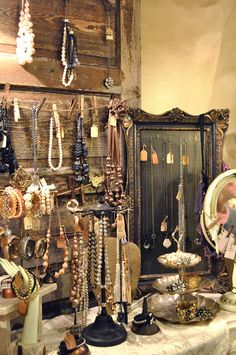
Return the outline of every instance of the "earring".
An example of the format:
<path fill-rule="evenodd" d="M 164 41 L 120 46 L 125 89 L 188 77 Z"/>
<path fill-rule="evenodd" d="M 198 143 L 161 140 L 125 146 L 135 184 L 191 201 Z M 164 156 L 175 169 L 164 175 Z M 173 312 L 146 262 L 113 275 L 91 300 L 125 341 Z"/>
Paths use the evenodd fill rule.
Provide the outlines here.
<path fill-rule="evenodd" d="M 147 151 L 146 148 L 145 150 L 146 146 L 147 145 L 143 144 L 143 147 L 140 153 L 140 161 L 147 161 Z"/>

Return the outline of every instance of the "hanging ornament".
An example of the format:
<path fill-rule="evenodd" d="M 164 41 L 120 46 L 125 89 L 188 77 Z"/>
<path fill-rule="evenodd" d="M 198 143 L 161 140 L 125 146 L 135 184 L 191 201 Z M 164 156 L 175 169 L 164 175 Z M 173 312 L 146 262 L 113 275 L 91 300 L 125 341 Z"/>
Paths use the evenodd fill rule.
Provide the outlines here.
<path fill-rule="evenodd" d="M 22 9 L 20 13 L 19 27 L 18 34 L 16 41 L 17 45 L 16 49 L 16 53 L 18 58 L 18 62 L 20 65 L 24 65 L 27 63 L 32 63 L 33 59 L 32 60 L 32 56 L 35 52 L 34 45 L 34 38 L 35 36 L 32 29 L 33 24 L 30 20 L 31 16 L 29 12 L 29 4 L 28 0 L 23 0 L 22 3 Z"/>
<path fill-rule="evenodd" d="M 167 236 L 167 234 L 163 242 L 163 246 L 168 249 L 171 245 L 172 244 L 170 240 Z"/>

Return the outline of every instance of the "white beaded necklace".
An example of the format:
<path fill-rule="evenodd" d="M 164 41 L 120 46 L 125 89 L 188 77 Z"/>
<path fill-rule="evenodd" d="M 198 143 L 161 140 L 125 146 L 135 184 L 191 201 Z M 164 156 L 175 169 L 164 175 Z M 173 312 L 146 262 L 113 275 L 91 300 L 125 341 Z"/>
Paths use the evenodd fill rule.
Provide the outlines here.
<path fill-rule="evenodd" d="M 35 36 L 32 29 L 33 24 L 30 20 L 31 16 L 29 12 L 29 4 L 28 0 L 22 0 L 22 9 L 20 13 L 20 17 L 18 35 L 16 41 L 17 45 L 16 49 L 16 53 L 18 58 L 18 62 L 20 65 L 24 65 L 27 63 L 32 63 L 33 59 L 32 60 L 32 56 L 35 52 L 34 45 L 34 38 Z"/>
<path fill-rule="evenodd" d="M 62 166 L 63 158 L 62 141 L 61 138 L 61 130 L 59 114 L 57 112 L 56 107 L 54 104 L 53 107 L 54 114 L 50 119 L 50 127 L 49 140 L 48 159 L 48 164 L 50 168 L 54 171 L 55 171 L 59 170 Z M 59 158 L 59 162 L 57 166 L 55 167 L 52 163 L 52 154 L 53 134 L 54 122 L 55 120 L 56 130 L 56 135 L 58 144 Z"/>

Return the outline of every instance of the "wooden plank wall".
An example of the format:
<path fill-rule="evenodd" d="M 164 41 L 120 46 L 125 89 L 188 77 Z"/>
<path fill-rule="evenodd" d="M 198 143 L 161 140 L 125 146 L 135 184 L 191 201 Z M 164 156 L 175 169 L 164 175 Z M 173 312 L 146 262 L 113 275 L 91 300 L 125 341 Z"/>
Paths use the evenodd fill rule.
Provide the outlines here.
<path fill-rule="evenodd" d="M 105 38 L 106 23 L 107 19 L 104 5 L 102 0 L 69 0 L 69 19 L 77 37 L 78 43 L 78 56 L 81 64 L 77 69 L 77 80 L 68 88 L 63 87 L 61 83 L 63 68 L 60 61 L 60 57 L 64 14 L 64 0 L 30 0 L 30 8 L 35 36 L 35 46 L 36 52 L 33 58 L 33 63 L 22 67 L 17 62 L 15 51 L 21 0 L 0 0 L 1 15 L 0 28 L 0 91 L 6 82 L 11 83 L 10 94 L 8 99 L 9 115 L 12 141 L 19 164 L 29 170 L 32 166 L 31 111 L 33 104 L 39 101 L 42 96 L 46 97 L 46 101 L 39 115 L 39 158 L 38 163 L 40 176 L 44 176 L 49 183 L 54 181 L 59 191 L 67 189 L 67 176 L 73 174 L 71 169 L 72 161 L 72 150 L 75 139 L 75 119 L 77 115 L 77 109 L 69 119 L 68 112 L 72 99 L 77 99 L 80 94 L 85 94 L 85 111 L 84 118 L 85 136 L 89 151 L 88 160 L 90 167 L 90 176 L 101 174 L 107 147 L 106 130 L 102 117 L 110 98 L 111 93 L 117 94 L 129 99 L 129 106 L 139 106 L 140 100 L 140 27 L 139 18 L 140 0 L 125 0 L 122 4 L 122 15 L 120 11 L 120 0 L 106 0 L 112 6 L 111 17 L 111 24 L 115 34 L 115 39 L 109 46 Z M 54 173 L 48 168 L 47 159 L 48 153 L 49 123 L 53 103 L 56 103 L 61 117 L 61 122 L 65 129 L 65 137 L 63 141 L 63 167 L 58 173 Z M 92 100 L 92 95 L 96 95 L 99 109 L 99 138 L 91 140 L 89 133 L 89 129 L 93 121 Z M 60 280 L 57 293 L 47 297 L 46 301 L 67 297 L 70 282 L 68 273 Z M 72 231 L 73 218 L 69 212 L 64 211 L 68 197 L 59 199 L 59 203 L 63 223 L 67 225 L 67 230 Z M 13 98 L 19 99 L 21 117 L 18 123 L 13 121 Z M 108 57 L 110 57 L 111 75 L 114 80 L 114 86 L 109 90 L 104 87 L 103 82 L 108 75 Z M 61 261 L 61 255 L 52 248 L 51 255 L 51 263 L 57 263 Z M 0 187 L 8 186 L 8 174 L 0 175 Z M 95 200 L 94 189 L 90 189 L 87 199 L 91 202 Z M 15 223 L 15 232 L 19 234 L 20 225 Z M 58 153 L 55 149 L 53 153 L 54 164 Z M 46 230 L 47 224 L 45 221 L 42 232 Z M 34 266 L 31 261 L 25 266 Z M 55 233 L 56 227 L 52 226 Z"/>

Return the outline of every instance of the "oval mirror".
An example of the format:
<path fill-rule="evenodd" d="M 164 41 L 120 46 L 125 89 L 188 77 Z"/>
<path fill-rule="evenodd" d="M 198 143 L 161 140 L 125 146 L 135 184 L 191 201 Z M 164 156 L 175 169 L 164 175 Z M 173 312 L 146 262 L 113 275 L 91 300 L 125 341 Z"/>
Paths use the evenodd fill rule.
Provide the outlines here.
<path fill-rule="evenodd" d="M 220 304 L 221 308 L 230 311 L 236 312 L 236 257 L 235 259 L 236 251 L 236 205 L 236 169 L 231 169 L 221 174 L 212 182 L 207 191 L 205 196 L 201 218 L 201 226 L 205 237 L 210 245 L 215 248 L 217 253 L 223 253 L 226 259 L 231 259 L 234 266 L 232 276 L 232 291 L 224 294 L 220 300 Z"/>

